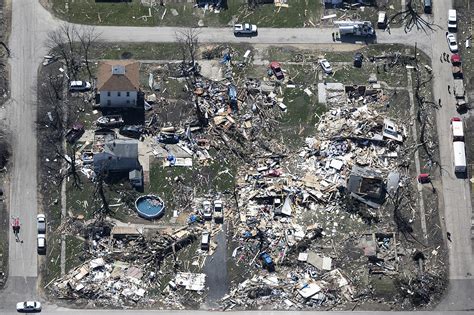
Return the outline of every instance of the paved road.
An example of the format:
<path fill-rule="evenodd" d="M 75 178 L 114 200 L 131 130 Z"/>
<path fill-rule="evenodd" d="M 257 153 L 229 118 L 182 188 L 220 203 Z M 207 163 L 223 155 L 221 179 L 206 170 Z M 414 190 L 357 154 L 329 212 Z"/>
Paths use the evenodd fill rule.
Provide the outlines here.
<path fill-rule="evenodd" d="M 253 315 L 317 315 L 364 315 L 368 312 L 338 312 L 334 311 L 330 312 L 314 311 L 309 312 L 307 311 L 254 311 L 250 312 L 246 311 L 232 311 L 225 314 L 240 315 L 248 315 L 249 313 Z M 41 315 L 55 315 L 67 313 L 72 315 L 79 314 L 84 314 L 85 310 L 73 310 L 61 308 L 46 308 L 41 313 Z M 122 310 L 88 310 L 87 315 L 123 315 L 124 311 Z M 439 311 L 435 312 L 417 312 L 416 315 L 472 315 L 474 312 L 444 312 Z M 369 313 L 372 315 L 413 315 L 413 312 L 387 312 L 375 311 Z M 159 311 L 143 310 L 134 310 L 132 315 L 142 315 L 157 314 Z M 166 314 L 177 315 L 189 315 L 191 311 L 187 310 L 181 311 L 166 311 Z M 191 313 L 198 315 L 209 315 L 216 314 L 217 312 L 194 310 Z M 3 312 L 2 315 L 8 315 L 19 314 L 13 310 Z"/>
<path fill-rule="evenodd" d="M 11 101 L 8 107 L 8 119 L 13 135 L 13 163 L 10 208 L 12 216 L 19 216 L 23 224 L 21 236 L 25 240 L 23 244 L 16 243 L 14 239 L 10 239 L 10 276 L 7 286 L 0 297 L 0 308 L 5 308 L 21 298 L 29 298 L 35 295 L 34 285 L 37 275 L 37 260 L 35 244 L 35 220 L 37 201 L 37 179 L 36 135 L 34 124 L 36 117 L 35 93 L 37 67 L 46 51 L 44 45 L 48 31 L 53 30 L 61 23 L 40 6 L 37 0 L 14 0 L 13 4 L 12 21 L 12 30 L 9 43 L 12 52 L 11 65 Z M 466 181 L 458 180 L 451 176 L 452 172 L 451 149 L 448 136 L 449 132 L 448 118 L 455 114 L 452 106 L 444 106 L 438 115 L 441 153 L 443 164 L 447 171 L 443 177 L 446 211 L 445 215 L 447 228 L 453 232 L 453 242 L 450 246 L 450 275 L 452 282 L 445 306 L 452 309 L 472 309 L 472 277 L 465 277 L 469 273 L 473 274 L 472 251 L 468 228 L 470 206 L 469 191 Z M 260 29 L 257 38 L 235 38 L 229 29 L 206 28 L 201 30 L 200 42 L 244 42 L 264 44 L 293 43 L 332 43 L 331 30 L 313 29 Z M 436 58 L 445 49 L 444 30 L 432 35 L 429 41 L 423 32 L 413 31 L 408 34 L 399 29 L 393 29 L 391 35 L 379 31 L 377 41 L 381 43 L 405 43 L 411 45 L 415 43 L 429 55 L 435 55 L 433 67 L 437 73 L 434 82 L 435 97 L 443 99 L 443 104 L 448 104 L 449 95 L 443 92 L 443 87 L 450 78 L 450 72 L 446 64 L 440 65 Z M 97 27 L 103 41 L 172 42 L 179 28 L 165 28 L 151 27 L 147 28 L 125 27 Z M 450 1 L 440 1 L 434 8 L 440 25 L 445 25 L 445 17 Z M 53 309 L 52 313 L 61 313 L 65 310 Z M 98 310 L 90 313 L 105 313 Z"/>
<path fill-rule="evenodd" d="M 447 29 L 447 13 L 452 4 L 452 0 L 436 1 L 434 8 L 435 23 L 443 27 L 443 30 L 433 34 L 430 39 L 433 46 L 432 64 L 435 77 L 433 89 L 435 100 L 441 99 L 442 107 L 438 112 L 437 118 L 438 138 L 440 150 L 440 157 L 442 169 L 442 177 L 444 204 L 444 215 L 446 228 L 451 234 L 452 242 L 448 242 L 449 252 L 449 268 L 450 282 L 448 293 L 443 301 L 438 307 L 439 309 L 470 310 L 474 309 L 474 271 L 473 246 L 470 234 L 472 209 L 470 196 L 469 181 L 457 178 L 454 174 L 451 131 L 449 121 L 451 117 L 460 115 L 456 112 L 454 95 L 448 93 L 447 84 L 451 85 L 451 92 L 453 84 L 450 63 L 440 61 L 440 57 L 443 52 L 450 53 L 444 36 Z"/>
<path fill-rule="evenodd" d="M 36 13 L 41 9 L 30 1 L 12 1 L 13 16 L 12 29 L 9 45 L 12 53 L 10 60 L 11 70 L 11 99 L 7 107 L 7 119 L 12 135 L 12 147 L 13 151 L 9 203 L 11 217 L 19 217 L 21 222 L 20 236 L 21 242 L 16 242 L 12 232 L 10 233 L 9 248 L 9 280 L 0 300 L 13 298 L 19 295 L 32 295 L 36 290 L 37 265 L 35 216 L 37 211 L 37 162 L 36 151 L 37 145 L 35 128 L 36 114 L 35 98 L 36 84 L 36 71 L 40 60 L 40 56 L 44 53 L 41 27 L 46 30 L 46 21 L 40 21 Z"/>

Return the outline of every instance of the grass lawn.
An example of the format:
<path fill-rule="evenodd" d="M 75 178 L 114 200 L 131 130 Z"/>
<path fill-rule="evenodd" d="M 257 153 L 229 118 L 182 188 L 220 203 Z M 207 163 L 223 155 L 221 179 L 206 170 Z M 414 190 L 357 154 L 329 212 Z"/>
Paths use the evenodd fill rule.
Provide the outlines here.
<path fill-rule="evenodd" d="M 234 21 L 248 21 L 262 27 L 299 27 L 310 26 L 319 22 L 321 11 L 321 0 L 294 0 L 290 2 L 288 8 L 279 8 L 271 4 L 261 5 L 253 10 L 249 9 L 245 0 L 228 0 L 228 10 L 223 10 L 219 13 L 205 11 L 201 8 L 193 8 L 194 3 L 166 3 L 166 6 L 157 6 L 151 9 L 141 5 L 139 0 L 133 0 L 129 3 L 97 3 L 93 0 L 50 0 L 53 12 L 59 17 L 68 21 L 82 24 L 103 25 L 111 25 L 152 26 L 160 25 L 165 26 L 198 26 L 198 21 L 202 21 L 205 26 L 221 26 L 232 25 Z M 176 17 L 172 12 L 178 12 Z"/>
<path fill-rule="evenodd" d="M 65 267 L 66 273 L 70 270 L 76 267 L 82 263 L 83 263 L 82 256 L 84 245 L 84 241 L 73 236 L 67 235 L 66 238 L 66 263 Z"/>
<path fill-rule="evenodd" d="M 61 251 L 61 240 L 60 236 L 54 233 L 50 233 L 48 237 L 47 250 L 46 257 L 47 261 L 44 266 L 43 275 L 43 284 L 46 285 L 52 281 L 52 280 L 60 277 L 61 273 L 60 261 L 61 261 L 60 255 Z"/>
<path fill-rule="evenodd" d="M 193 161 L 194 165 L 190 168 L 182 167 L 164 167 L 158 162 L 152 163 L 150 167 L 150 185 L 147 192 L 155 194 L 161 197 L 165 202 L 168 209 L 167 213 L 172 215 L 172 210 L 176 209 L 181 210 L 180 207 L 187 207 L 191 204 L 185 204 L 177 197 L 187 193 L 189 197 L 194 193 L 198 195 L 202 195 L 208 193 L 212 193 L 228 191 L 233 191 L 234 185 L 234 176 L 236 168 L 235 164 L 222 158 L 216 158 L 207 165 L 198 165 L 197 160 Z M 216 156 L 216 151 L 210 150 L 211 156 Z"/>
<path fill-rule="evenodd" d="M 181 57 L 176 53 L 180 51 L 178 43 L 135 43 L 131 44 L 123 43 L 116 44 L 110 43 L 98 43 L 92 47 L 91 54 L 91 59 L 124 59 L 125 55 L 128 58 L 140 60 L 157 60 L 178 59 Z"/>

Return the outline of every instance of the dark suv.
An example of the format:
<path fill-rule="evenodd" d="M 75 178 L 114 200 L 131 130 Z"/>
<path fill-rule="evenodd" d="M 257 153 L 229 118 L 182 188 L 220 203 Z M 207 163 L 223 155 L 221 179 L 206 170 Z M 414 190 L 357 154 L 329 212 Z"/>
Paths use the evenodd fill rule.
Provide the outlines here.
<path fill-rule="evenodd" d="M 126 125 L 128 126 L 123 126 L 119 131 L 120 134 L 127 137 L 138 139 L 140 138 L 144 131 L 144 127 L 140 125 Z"/>

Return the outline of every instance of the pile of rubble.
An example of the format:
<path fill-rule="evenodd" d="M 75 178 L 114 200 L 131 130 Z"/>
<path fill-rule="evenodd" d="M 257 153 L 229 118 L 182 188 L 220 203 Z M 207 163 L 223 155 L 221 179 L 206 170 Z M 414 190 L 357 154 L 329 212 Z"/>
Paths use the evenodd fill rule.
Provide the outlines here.
<path fill-rule="evenodd" d="M 346 263 L 340 242 L 352 240 L 361 252 L 360 258 L 351 262 L 364 266 L 369 274 L 382 274 L 386 276 L 397 276 L 400 257 L 406 256 L 410 251 L 399 246 L 394 233 L 378 233 L 374 234 L 345 236 L 340 222 L 361 222 L 361 214 L 351 213 L 347 202 L 357 203 L 371 215 L 376 216 L 377 212 L 371 210 L 384 206 L 387 195 L 393 194 L 410 179 L 408 175 L 397 170 L 401 159 L 405 158 L 402 146 L 406 134 L 404 130 L 399 130 L 394 122 L 384 118 L 366 106 L 335 108 L 321 117 L 317 127 L 317 136 L 306 139 L 306 145 L 290 163 L 277 157 L 259 158 L 253 168 L 242 168 L 239 172 L 237 195 L 237 213 L 233 221 L 234 241 L 238 244 L 232 255 L 236 265 L 253 266 L 257 269 L 251 278 L 234 285 L 229 294 L 222 299 L 223 308 L 245 307 L 258 308 L 267 304 L 279 309 L 339 305 L 349 301 L 359 301 L 370 296 L 370 289 L 350 280 L 360 276 Z M 326 222 L 330 216 L 350 220 Z M 388 224 L 379 230 L 390 229 Z M 324 221 L 313 221 L 316 216 Z"/>
<path fill-rule="evenodd" d="M 144 232 L 132 227 L 116 226 L 104 233 L 104 229 L 100 229 L 100 236 L 95 229 L 89 240 L 86 256 L 92 257 L 85 262 L 68 273 L 68 274 L 54 282 L 50 288 L 57 298 L 72 299 L 96 305 L 125 306 L 147 303 L 152 304 L 156 301 L 148 295 L 150 290 L 155 291 L 160 288 L 163 277 L 175 277 L 174 273 L 167 275 L 161 270 L 166 258 L 195 241 L 196 237 L 193 229 L 179 230 L 170 233 L 160 232 Z M 204 290 L 205 279 L 200 277 L 197 283 L 192 274 L 184 276 L 178 272 L 175 281 L 170 283 L 171 289 L 177 289 L 176 284 L 189 290 L 198 291 Z M 173 307 L 178 307 L 180 303 L 175 297 L 171 300 Z"/>

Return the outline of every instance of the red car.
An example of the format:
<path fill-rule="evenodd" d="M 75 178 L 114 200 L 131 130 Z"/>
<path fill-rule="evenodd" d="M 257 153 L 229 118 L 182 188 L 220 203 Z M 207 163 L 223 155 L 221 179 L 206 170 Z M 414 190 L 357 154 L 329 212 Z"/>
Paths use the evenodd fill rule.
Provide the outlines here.
<path fill-rule="evenodd" d="M 270 64 L 270 68 L 275 76 L 277 80 L 282 80 L 284 79 L 284 75 L 281 69 L 281 67 L 279 63 L 277 62 L 273 62 Z"/>

